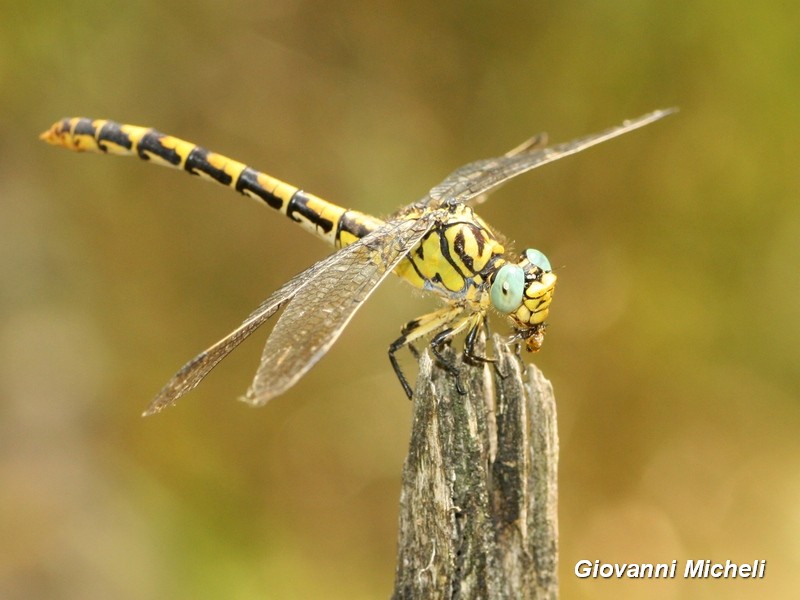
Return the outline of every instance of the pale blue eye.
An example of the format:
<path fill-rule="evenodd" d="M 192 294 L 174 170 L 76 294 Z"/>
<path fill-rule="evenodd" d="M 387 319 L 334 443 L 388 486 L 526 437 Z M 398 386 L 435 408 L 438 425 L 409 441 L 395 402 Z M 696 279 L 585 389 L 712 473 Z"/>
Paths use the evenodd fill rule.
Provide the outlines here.
<path fill-rule="evenodd" d="M 517 265 L 509 264 L 505 264 L 498 271 L 490 291 L 491 302 L 497 310 L 504 313 L 508 313 L 512 312 L 518 308 L 522 301 L 525 282 L 525 275 L 523 269 Z"/>
<path fill-rule="evenodd" d="M 539 268 L 543 271 L 548 272 L 552 271 L 551 265 L 548 259 L 541 251 L 534 249 L 526 249 L 525 255 L 529 262 Z"/>

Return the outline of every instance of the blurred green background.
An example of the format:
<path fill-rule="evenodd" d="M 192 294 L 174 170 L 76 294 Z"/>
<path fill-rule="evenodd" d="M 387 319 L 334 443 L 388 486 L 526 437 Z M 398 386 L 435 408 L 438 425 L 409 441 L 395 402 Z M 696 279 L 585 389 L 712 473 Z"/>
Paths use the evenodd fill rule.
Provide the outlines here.
<path fill-rule="evenodd" d="M 387 598 L 393 583 L 399 483 L 412 413 L 384 353 L 402 323 L 435 305 L 397 280 L 388 281 L 366 305 L 328 356 L 294 390 L 258 411 L 235 401 L 250 382 L 266 332 L 260 332 L 177 407 L 151 419 L 138 418 L 151 397 L 183 362 L 233 328 L 277 286 L 330 251 L 274 214 L 224 189 L 135 161 L 66 153 L 37 141 L 38 133 L 63 116 L 103 117 L 152 126 L 223 152 L 346 206 L 383 216 L 414 200 L 463 162 L 504 152 L 540 130 L 556 142 L 593 132 L 659 107 L 680 106 L 678 115 L 516 180 L 480 209 L 482 216 L 519 245 L 545 250 L 560 275 L 547 341 L 535 360 L 556 386 L 561 434 L 560 495 L 561 585 L 564 598 L 789 598 L 800 588 L 800 218 L 797 148 L 800 131 L 800 5 L 784 2 L 384 2 L 64 2 L 0 3 L 0 450 L 0 597 L 79 599 Z M 579 581 L 572 572 L 576 561 L 661 562 L 701 559 L 769 562 L 765 581 Z"/>

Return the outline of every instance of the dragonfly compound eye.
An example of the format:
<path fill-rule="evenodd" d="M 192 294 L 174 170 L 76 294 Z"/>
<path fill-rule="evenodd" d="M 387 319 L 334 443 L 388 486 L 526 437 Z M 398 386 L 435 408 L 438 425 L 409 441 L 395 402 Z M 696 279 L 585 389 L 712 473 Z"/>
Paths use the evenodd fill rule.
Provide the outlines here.
<path fill-rule="evenodd" d="M 492 305 L 499 311 L 503 313 L 511 313 L 519 307 L 522 301 L 525 287 L 525 275 L 524 271 L 520 266 L 511 264 L 505 264 L 498 271 L 490 291 Z"/>
<path fill-rule="evenodd" d="M 526 249 L 525 255 L 529 262 L 545 272 L 551 272 L 552 268 L 550 263 L 546 256 L 541 251 L 534 249 Z"/>
<path fill-rule="evenodd" d="M 510 340 L 523 341 L 530 352 L 540 349 L 557 277 L 544 253 L 529 248 L 515 263 L 505 263 L 503 244 L 468 204 L 509 179 L 662 118 L 673 110 L 660 110 L 624 123 L 620 126 L 550 148 L 537 147 L 536 137 L 499 157 L 476 161 L 457 169 L 421 199 L 405 207 L 387 222 L 331 203 L 237 161 L 149 128 L 79 117 L 60 120 L 40 137 L 46 142 L 73 150 L 133 156 L 194 174 L 230 188 L 270 207 L 336 248 L 336 252 L 290 280 L 262 303 L 236 330 L 190 361 L 166 384 L 144 414 L 156 414 L 192 389 L 245 338 L 283 307 L 283 312 L 264 349 L 258 372 L 244 400 L 258 406 L 289 389 L 315 365 L 337 339 L 354 314 L 390 271 L 417 288 L 434 292 L 447 302 L 446 306 L 409 322 L 389 348 L 390 362 L 409 399 L 414 394 L 395 357 L 396 351 L 430 335 L 433 352 L 457 333 L 468 329 L 465 353 L 472 354 L 471 345 L 479 326 L 487 320 L 488 303 L 507 316 L 515 330 Z M 488 301 L 485 287 L 491 280 Z"/>
<path fill-rule="evenodd" d="M 544 254 L 537 250 L 527 249 L 516 266 L 522 270 L 525 276 L 523 287 L 522 301 L 508 313 L 517 332 L 518 339 L 525 339 L 529 351 L 535 351 L 539 349 L 543 340 L 545 327 L 544 323 L 548 315 L 557 278 L 556 274 L 552 272 L 550 263 Z M 495 299 L 493 285 L 492 292 L 492 302 L 497 306 Z M 498 273 L 497 281 L 501 280 Z"/>

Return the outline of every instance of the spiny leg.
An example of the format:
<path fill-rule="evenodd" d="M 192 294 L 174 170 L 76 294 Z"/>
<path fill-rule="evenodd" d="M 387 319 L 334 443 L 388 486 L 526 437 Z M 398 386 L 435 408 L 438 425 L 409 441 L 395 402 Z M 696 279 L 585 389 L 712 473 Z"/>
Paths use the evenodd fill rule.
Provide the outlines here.
<path fill-rule="evenodd" d="M 405 324 L 401 329 L 401 336 L 404 336 L 416 329 L 423 326 L 427 326 L 427 324 L 430 320 L 439 318 L 439 312 L 443 312 L 450 307 L 446 307 L 440 311 L 436 311 L 424 315 Z M 416 360 L 419 360 L 420 356 L 419 350 L 409 341 L 405 344 Z"/>
<path fill-rule="evenodd" d="M 465 349 L 464 354 L 469 360 L 475 363 L 489 363 L 493 364 L 494 370 L 501 378 L 505 378 L 507 374 L 502 371 L 499 360 L 480 354 L 475 351 L 475 344 L 480 330 L 479 326 L 483 327 L 486 341 L 491 338 L 488 316 L 484 316 L 481 322 L 473 327 L 468 334 L 465 343 Z"/>
<path fill-rule="evenodd" d="M 458 315 L 463 311 L 463 307 L 456 305 L 446 305 L 440 309 L 417 318 L 405 324 L 401 330 L 401 336 L 390 345 L 388 353 L 391 364 L 396 375 L 409 399 L 413 397 L 413 391 L 402 371 L 395 355 L 398 350 L 405 346 L 412 348 L 412 353 L 416 354 L 411 344 L 416 340 L 432 333 L 457 319 Z M 434 355 L 439 359 L 440 353 L 432 348 Z"/>
<path fill-rule="evenodd" d="M 432 351 L 437 358 L 441 363 L 456 379 L 456 386 L 459 393 L 463 395 L 467 393 L 463 387 L 459 378 L 459 371 L 456 365 L 441 353 L 441 348 L 450 342 L 454 336 L 458 334 L 466 328 L 470 328 L 470 332 L 468 338 L 473 335 L 473 331 L 477 330 L 481 322 L 485 317 L 485 313 L 478 312 L 471 313 L 461 318 L 452 326 L 442 331 L 433 338 L 430 345 Z"/>
<path fill-rule="evenodd" d="M 481 327 L 483 327 L 487 338 L 489 333 L 487 319 L 485 316 L 483 318 L 472 326 L 467 335 L 465 341 L 464 354 L 467 359 L 474 363 L 496 363 L 495 359 L 489 357 L 478 353 L 475 348 L 475 344 L 477 340 Z"/>
<path fill-rule="evenodd" d="M 475 337 L 483 317 L 482 313 L 472 313 L 460 319 L 453 325 L 435 335 L 431 342 L 431 349 L 435 355 L 448 370 L 455 375 L 458 375 L 458 370 L 454 364 L 450 361 L 441 353 L 441 349 L 452 341 L 453 338 L 467 328 L 470 328 L 464 350 L 465 355 L 467 352 L 467 347 L 475 343 Z"/>
<path fill-rule="evenodd" d="M 442 331 L 433 338 L 429 346 L 436 360 L 455 378 L 457 392 L 462 395 L 466 394 L 466 390 L 461 383 L 459 376 L 459 370 L 455 363 L 448 357 L 444 355 L 442 351 L 444 346 L 448 345 L 454 336 L 452 327 Z"/>
<path fill-rule="evenodd" d="M 513 346 L 514 355 L 520 360 L 522 360 L 521 349 L 521 344 L 520 340 L 522 339 L 521 335 L 518 331 L 507 338 L 507 339 L 502 342 L 506 347 Z M 500 362 L 494 361 L 495 371 L 503 380 L 508 374 L 502 370 Z"/>
<path fill-rule="evenodd" d="M 459 320 L 454 326 L 444 330 L 431 340 L 431 349 L 447 370 L 451 372 L 456 379 L 456 388 L 460 394 L 468 393 L 461 384 L 459 369 L 437 350 L 450 342 L 454 337 L 465 329 L 469 329 L 464 345 L 464 357 L 471 363 L 495 362 L 491 359 L 477 354 L 474 347 L 481 325 L 486 323 L 486 314 L 482 312 L 476 312 L 468 315 Z"/>
<path fill-rule="evenodd" d="M 460 394 L 465 393 L 458 379 L 459 371 L 455 363 L 448 357 L 444 355 L 443 351 L 444 347 L 448 345 L 453 336 L 453 332 L 452 328 L 447 328 L 437 334 L 431 341 L 429 345 L 432 353 L 438 362 L 452 375 L 456 378 L 457 388 Z"/>

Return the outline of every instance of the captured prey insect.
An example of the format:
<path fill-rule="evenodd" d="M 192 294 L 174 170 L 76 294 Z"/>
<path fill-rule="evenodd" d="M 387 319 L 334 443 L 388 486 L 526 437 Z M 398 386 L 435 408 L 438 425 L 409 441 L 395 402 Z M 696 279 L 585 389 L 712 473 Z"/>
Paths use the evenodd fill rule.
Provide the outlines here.
<path fill-rule="evenodd" d="M 501 241 L 471 207 L 499 185 L 520 174 L 654 122 L 673 110 L 659 110 L 593 135 L 543 149 L 543 136 L 534 137 L 501 157 L 475 161 L 457 169 L 420 199 L 385 220 L 337 206 L 234 160 L 152 129 L 106 121 L 72 117 L 58 122 L 40 136 L 44 141 L 73 150 L 133 156 L 158 164 L 178 168 L 232 188 L 271 207 L 337 248 L 331 255 L 297 275 L 266 299 L 237 329 L 186 364 L 160 391 L 144 414 L 156 414 L 195 387 L 225 357 L 279 309 L 284 309 L 266 343 L 256 375 L 244 399 L 259 406 L 293 386 L 332 346 L 354 314 L 391 271 L 415 287 L 435 293 L 444 300 L 444 307 L 408 322 L 389 349 L 389 359 L 408 397 L 413 392 L 399 366 L 395 352 L 428 335 L 433 353 L 443 361 L 440 349 L 459 333 L 466 332 L 465 355 L 474 361 L 489 361 L 475 352 L 474 343 L 491 307 L 508 316 L 514 331 L 509 340 L 524 341 L 528 351 L 537 351 L 542 346 L 547 317 L 557 279 L 546 256 L 538 250 L 528 249 L 516 258 L 509 257 Z"/>

